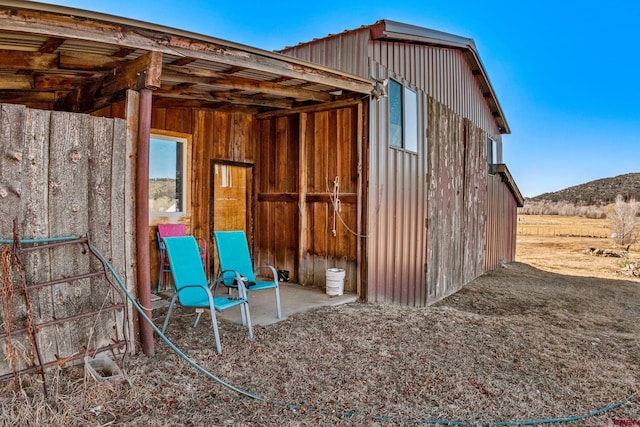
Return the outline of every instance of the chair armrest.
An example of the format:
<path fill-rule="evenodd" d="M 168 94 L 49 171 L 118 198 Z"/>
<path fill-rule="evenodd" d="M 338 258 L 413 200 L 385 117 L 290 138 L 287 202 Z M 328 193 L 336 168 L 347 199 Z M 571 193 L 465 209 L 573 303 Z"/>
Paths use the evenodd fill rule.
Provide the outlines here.
<path fill-rule="evenodd" d="M 208 287 L 204 285 L 197 285 L 193 284 L 195 285 L 187 285 L 183 286 L 178 290 L 173 289 L 175 290 L 173 291 L 180 295 L 180 292 L 188 288 L 198 288 L 203 290 L 210 297 L 212 297 L 212 293 L 209 287 Z"/>
<path fill-rule="evenodd" d="M 261 269 L 270 269 L 273 276 L 273 281 L 276 283 L 278 283 L 277 272 L 275 268 L 273 266 L 269 265 L 264 265 L 257 267 L 254 272 L 254 274 L 258 274 L 256 273 Z"/>
<path fill-rule="evenodd" d="M 220 273 L 218 277 L 210 287 L 213 287 L 213 292 L 215 295 L 215 290 L 220 282 L 225 286 L 228 287 L 238 288 L 238 292 L 241 298 L 246 298 L 246 291 L 247 289 L 244 283 L 246 279 L 241 276 L 237 271 L 233 270 L 225 270 Z M 225 283 L 225 279 L 233 282 L 230 284 Z M 233 277 L 227 274 L 226 278 L 224 273 L 232 273 Z"/>

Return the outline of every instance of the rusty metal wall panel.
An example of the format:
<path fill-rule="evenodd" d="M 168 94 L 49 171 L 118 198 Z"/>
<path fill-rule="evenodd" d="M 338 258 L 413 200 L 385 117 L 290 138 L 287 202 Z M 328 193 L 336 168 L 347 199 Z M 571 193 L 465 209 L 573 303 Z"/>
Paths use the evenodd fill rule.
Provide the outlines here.
<path fill-rule="evenodd" d="M 426 212 L 426 141 L 424 137 L 419 138 L 420 143 L 417 154 L 389 147 L 387 142 L 388 128 L 388 98 L 379 98 L 370 102 L 369 192 L 368 215 L 367 261 L 368 301 L 391 302 L 413 306 L 422 306 L 426 304 L 426 287 L 424 269 L 426 253 L 426 230 L 425 226 Z M 422 91 L 418 91 L 418 109 L 423 116 L 427 103 L 427 98 Z M 373 75 L 382 79 L 388 75 L 385 68 L 377 64 L 373 64 Z"/>
<path fill-rule="evenodd" d="M 441 103 L 448 106 L 457 114 L 472 121 L 475 125 L 484 130 L 491 136 L 501 141 L 500 132 L 496 125 L 495 120 L 480 88 L 477 84 L 462 52 L 452 49 L 402 43 L 371 40 L 370 45 L 371 59 L 376 62 L 393 70 L 395 74 L 405 79 L 428 94 Z"/>
<path fill-rule="evenodd" d="M 388 103 L 386 98 L 372 99 L 370 103 L 369 130 L 369 197 L 366 220 L 368 227 L 366 275 L 368 300 L 418 306 L 426 305 L 454 292 L 484 271 L 485 247 L 493 243 L 487 240 L 487 185 L 486 140 L 487 135 L 501 142 L 501 135 L 487 103 L 462 52 L 458 50 L 422 45 L 368 39 L 368 28 L 363 30 L 319 40 L 288 50 L 288 54 L 365 77 L 378 79 L 393 78 L 417 90 L 421 115 L 420 144 L 418 155 L 388 148 Z M 366 39 L 369 70 L 363 70 L 360 57 L 364 57 L 363 43 Z M 346 51 L 350 57 L 346 62 L 343 58 Z"/>
<path fill-rule="evenodd" d="M 488 176 L 487 230 L 485 259 L 484 264 L 485 272 L 499 267 L 504 263 L 515 261 L 516 243 L 517 211 L 517 203 L 512 193 L 499 174 Z"/>
<path fill-rule="evenodd" d="M 286 55 L 336 69 L 365 78 L 369 78 L 369 70 L 367 56 L 365 55 L 370 37 L 368 28 L 360 31 L 352 31 L 330 36 L 320 39 L 314 40 L 313 42 L 286 48 L 282 53 Z"/>

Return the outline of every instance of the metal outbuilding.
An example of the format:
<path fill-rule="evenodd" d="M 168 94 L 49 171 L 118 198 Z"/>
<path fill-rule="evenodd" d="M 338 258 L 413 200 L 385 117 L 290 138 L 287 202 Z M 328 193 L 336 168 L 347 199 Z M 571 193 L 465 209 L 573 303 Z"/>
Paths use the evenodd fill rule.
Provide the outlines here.
<path fill-rule="evenodd" d="M 217 267 L 212 231 L 242 228 L 247 234 L 255 265 L 270 264 L 289 272 L 290 281 L 322 288 L 328 267 L 345 269 L 344 290 L 364 300 L 424 306 L 458 290 L 475 277 L 514 258 L 516 208 L 523 200 L 501 157 L 501 135 L 510 130 L 472 40 L 387 20 L 273 53 L 208 36 L 94 12 L 27 1 L 9 0 L 0 4 L 0 199 L 0 216 L 11 221 L 0 222 L 0 239 L 10 239 L 14 232 L 27 240 L 88 233 L 146 309 L 158 278 L 157 224 L 183 222 L 188 233 L 209 241 L 207 265 L 214 275 Z M 38 283 L 34 311 L 17 303 L 13 307 L 17 319 L 32 316 L 44 364 L 62 365 L 79 354 L 139 342 L 146 354 L 154 354 L 152 330 L 143 322 L 132 322 L 116 300 L 103 328 L 92 332 L 96 305 L 109 296 L 86 274 L 95 261 L 84 261 L 78 248 L 30 257 L 24 269 L 27 282 Z M 150 146 L 153 139 L 176 144 L 174 176 L 159 183 L 175 187 L 176 198 L 164 212 L 155 208 L 160 189 L 151 173 L 157 160 Z M 82 277 L 76 284 L 64 283 L 70 273 Z M 11 375 L 10 367 L 0 364 L 0 375 Z M 12 332 L 27 330 L 16 325 Z"/>
<path fill-rule="evenodd" d="M 513 260 L 515 256 L 516 207 L 522 205 L 523 199 L 502 160 L 502 135 L 511 131 L 472 39 L 384 19 L 376 23 L 284 49 L 281 53 L 374 80 L 377 86 L 377 96 L 372 97 L 368 105 L 367 188 L 366 217 L 363 229 L 368 235 L 362 276 L 368 300 L 420 306 L 428 304 L 454 292 L 487 270 Z M 390 137 L 394 101 L 389 95 L 389 82 L 417 99 L 417 144 L 410 148 L 393 146 Z"/>

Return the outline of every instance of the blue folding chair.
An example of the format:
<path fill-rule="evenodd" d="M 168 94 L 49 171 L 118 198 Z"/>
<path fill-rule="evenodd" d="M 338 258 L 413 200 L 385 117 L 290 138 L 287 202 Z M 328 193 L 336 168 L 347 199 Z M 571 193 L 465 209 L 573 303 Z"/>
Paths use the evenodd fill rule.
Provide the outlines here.
<path fill-rule="evenodd" d="M 202 314 L 202 309 L 210 309 L 218 354 L 222 352 L 216 316 L 215 312 L 239 306 L 243 324 L 247 326 L 250 339 L 253 339 L 253 334 L 246 294 L 246 290 L 239 276 L 235 279 L 241 284 L 237 288 L 237 295 L 215 296 L 215 287 L 219 281 L 214 282 L 213 293 L 209 287 L 200 256 L 200 252 L 194 236 L 184 236 L 180 237 L 165 237 L 164 242 L 174 281 L 174 292 L 162 330 L 163 335 L 167 327 L 176 299 L 182 307 L 196 308 L 198 313 L 193 327 L 196 327 Z"/>
<path fill-rule="evenodd" d="M 247 292 L 247 299 L 251 292 L 268 289 L 275 289 L 276 299 L 277 319 L 282 318 L 278 279 L 276 269 L 272 266 L 265 265 L 258 267 L 254 272 L 250 255 L 246 237 L 244 231 L 215 231 L 214 235 L 216 242 L 220 268 L 223 272 L 220 279 L 225 286 L 231 287 L 235 287 L 237 282 L 234 275 L 228 272 L 233 272 L 241 277 Z M 271 270 L 269 280 L 261 281 L 256 280 L 255 274 L 261 269 Z"/>

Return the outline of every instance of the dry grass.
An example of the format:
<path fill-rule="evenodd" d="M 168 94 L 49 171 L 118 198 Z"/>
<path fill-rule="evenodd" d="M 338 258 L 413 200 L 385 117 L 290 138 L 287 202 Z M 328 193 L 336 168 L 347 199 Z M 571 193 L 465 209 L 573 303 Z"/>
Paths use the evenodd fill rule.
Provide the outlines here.
<path fill-rule="evenodd" d="M 630 247 L 626 258 L 595 257 L 584 252 L 591 248 L 620 250 L 625 248 L 618 247 L 609 237 L 610 230 L 606 219 L 588 219 L 584 218 L 541 215 L 523 215 L 518 217 L 518 227 L 516 260 L 547 271 L 579 276 L 610 278 L 630 278 L 621 272 L 626 265 L 640 260 L 640 246 L 636 244 Z"/>
<path fill-rule="evenodd" d="M 552 418 L 584 414 L 626 398 L 640 388 L 640 288 L 638 282 L 552 273 L 519 262 L 482 276 L 458 293 L 427 309 L 367 304 L 350 304 L 297 315 L 277 324 L 255 329 L 255 339 L 250 342 L 241 326 L 220 321 L 224 355 L 216 355 L 212 334 L 204 322 L 197 329 L 190 328 L 193 313 L 179 310 L 167 334 L 178 346 L 204 367 L 231 384 L 265 397 L 267 402 L 240 395 L 197 372 L 160 342 L 154 359 L 139 355 L 127 358 L 125 365 L 133 387 L 85 380 L 81 369 L 73 368 L 49 374 L 50 399 L 45 400 L 37 377 L 23 376 L 21 384 L 0 384 L 0 425 L 130 425 L 141 426 L 186 425 L 294 426 L 307 425 L 396 425 L 403 419 L 407 424 L 436 419 L 482 422 Z M 634 420 L 640 418 L 640 395 L 615 410 L 568 425 L 603 426 L 606 420 Z M 585 270 L 593 256 L 582 262 Z M 156 313 L 157 323 L 163 320 L 162 313 Z"/>

